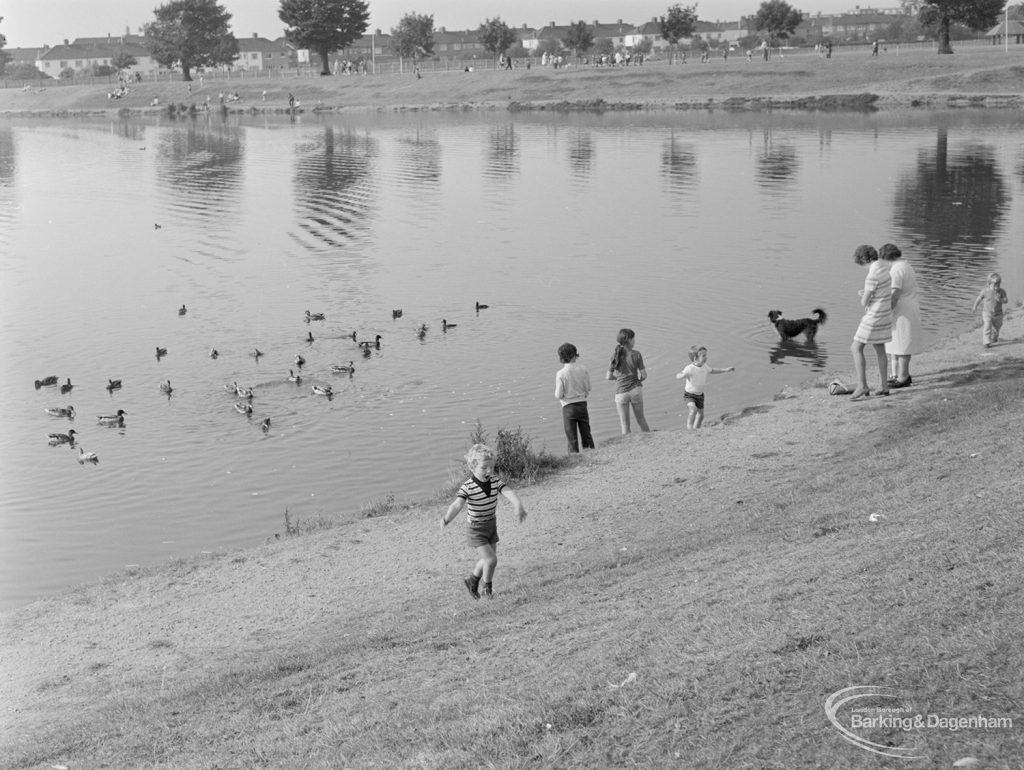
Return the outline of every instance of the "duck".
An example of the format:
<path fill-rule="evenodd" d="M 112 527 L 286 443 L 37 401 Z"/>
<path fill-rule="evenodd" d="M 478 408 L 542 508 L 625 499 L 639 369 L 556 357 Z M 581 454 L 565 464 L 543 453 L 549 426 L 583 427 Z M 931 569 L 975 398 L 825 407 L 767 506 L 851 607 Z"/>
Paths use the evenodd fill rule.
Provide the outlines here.
<path fill-rule="evenodd" d="M 401 309 L 393 309 L 392 312 L 392 318 L 395 319 L 401 318 L 403 314 L 403 310 Z"/>
<path fill-rule="evenodd" d="M 73 445 L 75 442 L 75 438 L 76 431 L 73 429 L 69 429 L 67 433 L 52 433 L 48 434 L 48 443 L 55 446 L 67 443 Z"/>
<path fill-rule="evenodd" d="M 428 327 L 426 324 L 422 324 L 417 330 L 417 335 L 421 340 L 425 337 Z"/>
<path fill-rule="evenodd" d="M 327 396 L 329 397 L 333 395 L 331 386 L 329 385 L 314 384 L 312 387 L 312 391 L 314 394 Z"/>
<path fill-rule="evenodd" d="M 301 354 L 297 354 L 294 359 L 296 366 L 300 368 L 306 364 L 306 360 Z"/>
<path fill-rule="evenodd" d="M 97 464 L 99 460 L 97 453 L 93 452 L 85 452 L 84 449 L 80 448 L 80 453 L 77 459 L 80 464 L 84 464 L 88 462 L 93 464 Z"/>
<path fill-rule="evenodd" d="M 66 407 L 51 407 L 44 410 L 46 414 L 55 417 L 65 417 L 73 420 L 76 414 L 73 406 L 70 405 Z"/>
<path fill-rule="evenodd" d="M 66 383 L 61 385 L 60 390 L 61 394 L 66 394 L 70 392 L 74 387 L 68 377 Z"/>
<path fill-rule="evenodd" d="M 211 348 L 209 352 L 209 356 L 213 359 L 217 359 L 219 355 L 219 351 L 215 348 Z"/>
<path fill-rule="evenodd" d="M 305 312 L 305 320 L 307 323 L 314 320 L 319 321 L 325 320 L 325 314 L 321 312 L 312 313 L 307 309 Z"/>
<path fill-rule="evenodd" d="M 354 365 L 351 360 L 347 365 L 332 365 L 330 368 L 331 372 L 337 374 L 350 374 L 354 373 L 355 369 Z"/>
<path fill-rule="evenodd" d="M 239 413 L 248 416 L 252 414 L 253 408 L 251 404 L 246 402 L 235 402 L 234 409 Z"/>
<path fill-rule="evenodd" d="M 123 409 L 119 409 L 116 414 L 110 415 L 101 415 L 97 416 L 97 424 L 109 427 L 114 426 L 122 427 L 124 424 L 124 416 L 126 413 Z"/>
<path fill-rule="evenodd" d="M 224 384 L 224 390 L 228 392 L 233 394 L 237 394 L 239 387 L 236 380 L 230 384 Z"/>
<path fill-rule="evenodd" d="M 288 381 L 296 383 L 300 383 L 302 378 L 300 374 L 295 374 L 290 368 L 289 372 Z"/>
<path fill-rule="evenodd" d="M 236 386 L 236 395 L 243 398 L 249 399 L 253 399 L 254 395 L 253 387 L 248 387 Z"/>
<path fill-rule="evenodd" d="M 108 384 L 106 387 L 108 391 L 118 390 L 122 388 L 122 379 L 108 379 Z"/>
<path fill-rule="evenodd" d="M 186 315 L 187 311 L 187 307 L 183 304 L 178 310 L 178 316 L 182 316 Z"/>
<path fill-rule="evenodd" d="M 160 385 L 160 390 L 164 393 L 168 395 L 168 396 L 172 394 L 173 390 L 169 379 L 166 382 Z"/>
<path fill-rule="evenodd" d="M 167 354 L 167 348 L 158 346 L 156 346 L 156 358 L 159 359 Z"/>
<path fill-rule="evenodd" d="M 263 352 L 258 349 L 259 348 L 254 348 L 254 349 L 252 354 L 257 361 L 260 357 L 264 355 Z"/>
<path fill-rule="evenodd" d="M 379 333 L 373 341 L 366 340 L 358 343 L 359 347 L 361 347 L 365 350 L 369 350 L 371 347 L 379 350 L 381 347 L 381 341 L 382 337 Z"/>
<path fill-rule="evenodd" d="M 44 386 L 51 386 L 57 384 L 59 378 L 55 375 L 51 375 L 35 381 L 35 388 L 38 389 Z"/>
<path fill-rule="evenodd" d="M 445 332 L 451 328 L 456 328 L 457 324 L 452 324 L 448 323 L 444 318 L 442 321 L 442 331 Z"/>
<path fill-rule="evenodd" d="M 353 342 L 357 342 L 357 332 L 353 331 L 350 336 Z"/>
<path fill-rule="evenodd" d="M 484 309 L 488 309 L 490 305 L 484 304 L 483 304 L 477 301 L 475 304 L 475 308 L 477 312 Z"/>
<path fill-rule="evenodd" d="M 312 343 L 314 342 L 314 338 L 311 332 L 308 332 L 307 335 L 306 342 L 308 343 Z"/>
<path fill-rule="evenodd" d="M 262 420 L 261 425 L 261 429 L 264 433 L 268 432 L 271 425 L 271 418 L 267 417 Z"/>

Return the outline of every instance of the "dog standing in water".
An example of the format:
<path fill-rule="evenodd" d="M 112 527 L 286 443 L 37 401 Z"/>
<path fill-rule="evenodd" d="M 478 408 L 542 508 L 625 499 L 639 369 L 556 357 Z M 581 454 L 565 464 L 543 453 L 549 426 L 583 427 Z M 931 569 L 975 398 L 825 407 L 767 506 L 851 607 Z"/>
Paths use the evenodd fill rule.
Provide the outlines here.
<path fill-rule="evenodd" d="M 771 310 L 768 314 L 769 319 L 783 341 L 804 334 L 807 342 L 813 341 L 818 331 L 818 327 L 825 324 L 828 315 L 822 308 L 816 308 L 811 313 L 813 317 L 807 317 L 799 319 L 786 319 L 782 317 L 782 312 L 778 310 Z"/>

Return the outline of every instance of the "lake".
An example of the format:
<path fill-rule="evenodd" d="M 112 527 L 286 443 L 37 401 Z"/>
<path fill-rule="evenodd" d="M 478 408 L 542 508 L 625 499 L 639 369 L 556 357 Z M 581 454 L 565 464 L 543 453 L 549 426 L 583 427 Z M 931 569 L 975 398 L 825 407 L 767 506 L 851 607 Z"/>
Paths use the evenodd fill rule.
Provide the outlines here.
<path fill-rule="evenodd" d="M 611 383 L 602 379 L 619 327 L 632 327 L 647 364 L 646 411 L 652 429 L 676 430 L 686 423 L 677 373 L 693 343 L 708 346 L 710 364 L 738 370 L 711 380 L 707 421 L 771 399 L 783 386 L 852 371 L 848 346 L 860 315 L 857 293 L 865 273 L 851 261 L 857 244 L 895 242 L 918 271 L 925 325 L 935 341 L 978 324 L 970 306 L 990 271 L 999 270 L 1014 306 L 1024 285 L 1024 115 L 1014 111 L 915 112 L 875 114 L 711 113 L 524 114 L 456 112 L 0 121 L 0 414 L 7 429 L 0 434 L 0 608 L 9 608 L 132 565 L 260 543 L 284 530 L 284 516 L 357 518 L 366 504 L 393 495 L 402 503 L 432 495 L 456 474 L 476 420 L 489 432 L 520 425 L 538 449 L 565 452 L 559 405 L 553 396 L 558 344 L 574 342 L 594 381 L 589 407 L 597 445 L 619 433 Z M 814 345 L 780 345 L 766 315 L 771 308 L 799 318 L 819 306 L 830 314 Z M 253 387 L 252 415 L 239 414 L 225 385 Z M 48 433 L 76 429 L 76 448 L 48 446 Z M 33 383 L 50 374 L 73 382 L 71 393 Z M 96 415 L 125 411 L 124 427 L 97 425 Z M 72 404 L 75 421 L 45 415 L 44 408 Z M 305 359 L 300 384 L 287 380 L 298 355 Z M 100 457 L 97 465 L 77 463 L 79 447 Z M 354 375 L 334 375 L 330 366 L 351 361 Z M 332 386 L 331 399 L 312 393 L 314 383 Z M 365 356 L 357 341 L 381 339 Z M 326 318 L 305 322 L 307 309 Z"/>

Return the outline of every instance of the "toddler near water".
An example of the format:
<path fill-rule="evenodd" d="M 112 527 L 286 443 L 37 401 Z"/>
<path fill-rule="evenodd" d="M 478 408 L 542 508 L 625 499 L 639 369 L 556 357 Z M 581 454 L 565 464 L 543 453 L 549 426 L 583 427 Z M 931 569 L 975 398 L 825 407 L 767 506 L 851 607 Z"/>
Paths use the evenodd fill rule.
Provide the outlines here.
<path fill-rule="evenodd" d="M 474 444 L 469 450 L 465 458 L 471 474 L 470 478 L 462 484 L 440 523 L 443 529 L 467 504 L 468 544 L 475 549 L 479 558 L 470 576 L 463 581 L 473 598 L 479 600 L 481 583 L 485 597 L 493 598 L 492 579 L 497 563 L 496 548 L 499 540 L 497 532 L 496 519 L 498 495 L 502 495 L 512 504 L 520 522 L 526 519 L 525 508 L 514 491 L 507 487 L 501 479 L 494 475 L 495 454 L 486 444 Z"/>
<path fill-rule="evenodd" d="M 1003 320 L 1003 305 L 1009 301 L 1006 291 L 1001 287 L 1001 275 L 994 272 L 989 275 L 987 285 L 976 298 L 973 308 L 974 312 L 981 304 L 983 320 L 983 344 L 987 348 L 995 344 L 998 340 Z"/>
<path fill-rule="evenodd" d="M 687 429 L 698 429 L 702 426 L 704 415 L 704 395 L 707 378 L 712 374 L 734 372 L 736 367 L 714 368 L 706 365 L 708 352 L 706 347 L 700 346 L 692 346 L 689 351 L 690 364 L 677 374 L 675 378 L 685 380 L 684 395 L 688 410 Z"/>

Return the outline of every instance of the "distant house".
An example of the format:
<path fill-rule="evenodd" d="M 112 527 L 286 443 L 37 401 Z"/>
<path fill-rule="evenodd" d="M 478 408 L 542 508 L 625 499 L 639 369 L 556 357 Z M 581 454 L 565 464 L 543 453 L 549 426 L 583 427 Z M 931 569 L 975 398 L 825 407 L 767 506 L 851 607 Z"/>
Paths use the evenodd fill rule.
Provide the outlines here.
<path fill-rule="evenodd" d="M 112 66 L 113 60 L 123 53 L 136 58 L 136 64 L 127 69 L 133 73 L 154 74 L 161 69 L 148 50 L 141 42 L 141 36 L 133 35 L 114 37 L 109 35 L 104 38 L 79 38 L 72 43 L 66 40 L 62 44 L 46 49 L 36 61 L 36 66 L 43 74 L 56 78 L 60 77 L 60 73 L 68 69 L 81 74 L 87 74 L 96 66 Z"/>
<path fill-rule="evenodd" d="M 992 41 L 993 45 L 1002 45 L 1007 41 L 1014 44 L 1020 44 L 1024 43 L 1024 23 L 1015 19 L 1011 19 L 1008 21 L 1004 19 L 997 25 L 986 33 L 986 37 Z"/>
<path fill-rule="evenodd" d="M 479 39 L 479 30 L 449 31 L 444 27 L 440 27 L 434 34 L 434 56 L 443 59 L 457 59 L 488 58 L 492 55 L 485 50 Z"/>
<path fill-rule="evenodd" d="M 297 61 L 297 57 L 295 49 L 287 43 L 284 36 L 273 41 L 260 37 L 257 33 L 253 33 L 251 37 L 237 39 L 239 53 L 230 67 L 235 70 L 273 73 L 295 68 Z"/>
<path fill-rule="evenodd" d="M 899 16 L 902 12 L 898 9 L 879 10 L 867 8 L 854 13 L 836 14 L 817 14 L 813 16 L 805 16 L 801 29 L 806 24 L 809 32 L 806 36 L 811 39 L 828 38 L 835 40 L 873 40 L 881 36 L 895 21 L 894 16 Z"/>

